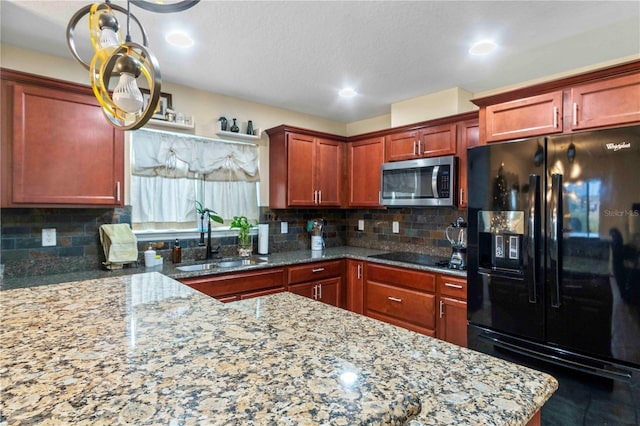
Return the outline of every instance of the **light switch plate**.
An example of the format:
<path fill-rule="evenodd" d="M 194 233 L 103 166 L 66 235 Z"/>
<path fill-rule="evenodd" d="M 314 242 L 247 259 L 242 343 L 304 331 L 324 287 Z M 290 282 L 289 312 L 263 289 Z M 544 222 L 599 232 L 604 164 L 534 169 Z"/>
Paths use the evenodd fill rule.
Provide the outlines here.
<path fill-rule="evenodd" d="M 288 222 L 281 222 L 281 234 L 285 234 L 288 233 Z"/>
<path fill-rule="evenodd" d="M 364 224 L 364 220 L 358 220 L 358 230 L 360 231 L 364 231 L 365 226 Z"/>
<path fill-rule="evenodd" d="M 399 233 L 399 222 L 397 221 L 393 221 L 392 224 L 392 232 L 395 233 Z"/>
<path fill-rule="evenodd" d="M 56 246 L 56 229 L 54 228 L 43 228 L 42 231 L 42 245 L 43 247 L 52 246 Z"/>

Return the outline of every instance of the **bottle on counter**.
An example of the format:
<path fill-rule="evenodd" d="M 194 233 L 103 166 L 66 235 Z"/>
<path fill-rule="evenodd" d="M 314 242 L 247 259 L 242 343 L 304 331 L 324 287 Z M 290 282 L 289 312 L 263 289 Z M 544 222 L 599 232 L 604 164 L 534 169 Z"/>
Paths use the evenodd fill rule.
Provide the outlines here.
<path fill-rule="evenodd" d="M 176 239 L 172 252 L 172 259 L 173 263 L 181 263 L 181 249 L 180 244 L 178 239 Z"/>
<path fill-rule="evenodd" d="M 144 252 L 145 266 L 145 267 L 149 268 L 155 266 L 156 262 L 156 252 L 153 248 L 151 244 L 149 244 L 148 249 Z"/>

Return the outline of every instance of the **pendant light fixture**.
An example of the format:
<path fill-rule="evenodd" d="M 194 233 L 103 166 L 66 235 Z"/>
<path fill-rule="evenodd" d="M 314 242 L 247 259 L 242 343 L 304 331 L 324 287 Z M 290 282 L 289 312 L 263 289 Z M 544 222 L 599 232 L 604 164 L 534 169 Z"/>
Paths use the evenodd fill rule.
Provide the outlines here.
<path fill-rule="evenodd" d="M 67 26 L 67 43 L 75 59 L 89 71 L 91 84 L 94 94 L 102 107 L 103 113 L 111 125 L 122 130 L 134 130 L 144 126 L 156 111 L 160 97 L 162 79 L 157 59 L 149 49 L 147 35 L 141 23 L 130 11 L 131 4 L 152 12 L 163 13 L 171 13 L 185 10 L 197 4 L 200 0 L 188 0 L 171 3 L 152 3 L 145 0 L 128 0 L 126 9 L 107 1 L 88 5 L 75 12 Z M 74 35 L 77 23 L 88 14 L 89 29 L 94 55 L 90 62 L 83 60 L 77 52 Z M 133 19 L 141 34 L 142 44 L 131 41 L 130 23 Z M 139 79 L 145 82 L 150 94 L 148 103 L 144 105 L 143 96 L 138 84 Z M 126 34 L 123 39 L 116 13 L 126 16 Z M 110 87 L 111 79 L 120 76 L 115 87 Z"/>

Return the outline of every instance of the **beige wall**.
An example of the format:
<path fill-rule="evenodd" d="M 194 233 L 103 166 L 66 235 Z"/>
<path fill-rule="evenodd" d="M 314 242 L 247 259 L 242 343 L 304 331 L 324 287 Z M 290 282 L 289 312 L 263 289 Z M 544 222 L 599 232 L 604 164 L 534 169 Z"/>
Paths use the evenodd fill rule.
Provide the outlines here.
<path fill-rule="evenodd" d="M 460 88 L 456 87 L 450 89 L 409 99 L 395 103 L 391 105 L 391 126 L 395 127 L 466 112 L 472 111 L 478 108 L 469 101 L 473 96 L 472 93 Z"/>

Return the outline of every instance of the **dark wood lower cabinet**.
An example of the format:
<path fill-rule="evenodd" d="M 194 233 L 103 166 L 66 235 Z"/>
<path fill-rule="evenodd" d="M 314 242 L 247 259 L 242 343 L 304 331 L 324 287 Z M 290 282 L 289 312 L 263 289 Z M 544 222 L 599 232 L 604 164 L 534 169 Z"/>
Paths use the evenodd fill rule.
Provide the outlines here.
<path fill-rule="evenodd" d="M 222 274 L 180 279 L 179 281 L 203 293 L 213 297 L 225 303 L 255 297 L 281 292 L 286 290 L 286 276 L 284 268 L 273 268 L 256 271 Z"/>
<path fill-rule="evenodd" d="M 439 310 L 437 322 L 438 324 L 436 338 L 465 347 L 467 346 L 467 282 L 466 278 L 445 275 L 439 274 L 437 280 L 438 311 Z"/>
<path fill-rule="evenodd" d="M 212 275 L 180 279 L 182 283 L 226 303 L 286 291 L 328 304 L 366 315 L 373 318 L 462 346 L 467 346 L 467 278 L 349 259 L 315 262 L 281 268 L 262 269 L 254 271 Z"/>
<path fill-rule="evenodd" d="M 436 332 L 435 297 L 435 288 L 436 276 L 432 273 L 372 263 L 367 263 L 365 274 L 366 278 L 365 289 L 365 315 L 434 337 Z"/>
<path fill-rule="evenodd" d="M 296 284 L 288 286 L 288 291 L 293 293 L 335 306 L 339 306 L 339 298 L 342 278 L 338 277 L 305 283 Z"/>
<path fill-rule="evenodd" d="M 441 297 L 439 301 L 439 309 L 438 328 L 436 337 L 440 339 L 463 347 L 467 347 L 467 302 L 462 300 L 445 297 Z"/>

